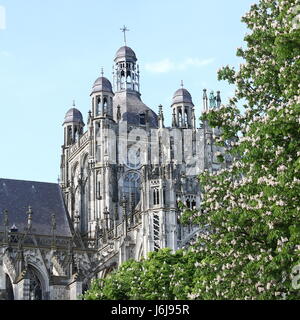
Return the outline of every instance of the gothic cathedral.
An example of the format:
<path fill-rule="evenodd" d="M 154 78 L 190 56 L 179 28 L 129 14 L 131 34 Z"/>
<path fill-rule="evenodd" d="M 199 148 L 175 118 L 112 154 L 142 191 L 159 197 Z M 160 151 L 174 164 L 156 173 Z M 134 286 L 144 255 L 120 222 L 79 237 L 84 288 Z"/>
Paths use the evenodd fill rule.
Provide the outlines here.
<path fill-rule="evenodd" d="M 178 202 L 182 201 L 188 208 L 201 208 L 201 188 L 197 176 L 204 170 L 217 171 L 221 166 L 216 156 L 224 151 L 213 142 L 219 133 L 218 129 L 212 129 L 204 122 L 197 127 L 194 104 L 190 92 L 182 86 L 174 93 L 170 106 L 172 126 L 165 126 L 163 107 L 159 105 L 157 113 L 142 102 L 140 90 L 140 72 L 135 52 L 125 44 L 117 51 L 114 60 L 112 83 L 102 75 L 94 82 L 90 95 L 91 105 L 86 125 L 80 111 L 74 106 L 66 113 L 63 124 L 63 144 L 61 150 L 61 174 L 59 184 L 0 179 L 0 209 L 3 214 L 0 229 L 0 299 L 30 300 L 35 299 L 79 299 L 81 294 L 88 288 L 92 279 L 104 277 L 126 260 L 146 258 L 149 252 L 168 247 L 174 251 L 188 245 L 201 230 L 198 225 L 181 225 Z M 208 94 L 203 90 L 203 112 L 211 108 L 219 108 L 221 103 L 220 92 Z"/>

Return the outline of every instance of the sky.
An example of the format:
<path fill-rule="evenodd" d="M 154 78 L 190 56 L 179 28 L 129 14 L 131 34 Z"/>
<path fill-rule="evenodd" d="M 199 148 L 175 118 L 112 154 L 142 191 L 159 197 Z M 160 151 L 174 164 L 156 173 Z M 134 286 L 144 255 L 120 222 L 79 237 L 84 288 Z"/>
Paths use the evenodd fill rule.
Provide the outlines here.
<path fill-rule="evenodd" d="M 82 112 L 85 122 L 91 105 L 90 94 L 93 83 L 100 75 L 102 66 L 106 77 L 112 81 L 112 69 L 114 56 L 119 47 L 124 46 L 123 33 L 119 30 L 124 24 L 130 30 L 127 34 L 127 45 L 135 51 L 140 67 L 141 97 L 144 103 L 157 112 L 159 104 L 163 105 L 166 126 L 171 125 L 171 103 L 173 94 L 180 86 L 181 80 L 192 96 L 198 119 L 202 110 L 202 93 L 204 88 L 215 91 L 220 90 L 223 104 L 234 94 L 234 87 L 217 80 L 217 70 L 226 65 L 237 66 L 242 62 L 235 54 L 238 47 L 245 46 L 243 39 L 247 31 L 246 26 L 241 22 L 241 18 L 256 0 L 180 0 L 113 0 L 0 0 L 0 116 L 1 124 L 0 147 L 0 177 L 14 179 L 50 182 L 56 182 L 59 174 L 61 147 L 63 143 L 63 130 L 62 125 L 65 114 L 75 99 L 76 107 Z"/>

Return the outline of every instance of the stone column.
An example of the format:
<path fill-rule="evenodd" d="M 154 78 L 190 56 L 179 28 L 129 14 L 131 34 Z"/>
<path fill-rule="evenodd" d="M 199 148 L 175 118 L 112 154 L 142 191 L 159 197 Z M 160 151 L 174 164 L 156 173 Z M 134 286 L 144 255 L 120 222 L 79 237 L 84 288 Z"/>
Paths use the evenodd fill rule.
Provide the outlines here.
<path fill-rule="evenodd" d="M 29 300 L 30 288 L 30 280 L 28 279 L 22 279 L 17 283 L 16 292 L 16 300 Z"/>
<path fill-rule="evenodd" d="M 3 261 L 4 260 L 0 259 L 0 300 L 6 300 L 6 277 L 5 273 L 3 269 Z"/>
<path fill-rule="evenodd" d="M 76 280 L 70 284 L 69 285 L 70 296 L 70 300 L 80 300 L 80 297 L 79 297 L 82 293 L 82 282 L 80 281 Z"/>
<path fill-rule="evenodd" d="M 68 297 L 67 290 L 65 286 L 66 285 L 51 285 L 50 288 L 50 293 L 48 294 L 49 298 L 49 300 L 68 300 Z"/>

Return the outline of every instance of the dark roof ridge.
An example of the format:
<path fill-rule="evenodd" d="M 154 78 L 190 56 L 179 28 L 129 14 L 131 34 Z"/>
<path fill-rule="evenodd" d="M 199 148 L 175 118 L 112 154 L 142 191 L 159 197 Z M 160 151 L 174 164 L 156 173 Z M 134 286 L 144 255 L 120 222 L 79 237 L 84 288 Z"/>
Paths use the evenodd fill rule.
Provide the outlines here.
<path fill-rule="evenodd" d="M 17 181 L 27 182 L 38 183 L 53 184 L 58 185 L 58 183 L 52 182 L 37 181 L 29 180 L 20 179 L 4 178 L 0 177 L 0 180 L 4 180 Z"/>

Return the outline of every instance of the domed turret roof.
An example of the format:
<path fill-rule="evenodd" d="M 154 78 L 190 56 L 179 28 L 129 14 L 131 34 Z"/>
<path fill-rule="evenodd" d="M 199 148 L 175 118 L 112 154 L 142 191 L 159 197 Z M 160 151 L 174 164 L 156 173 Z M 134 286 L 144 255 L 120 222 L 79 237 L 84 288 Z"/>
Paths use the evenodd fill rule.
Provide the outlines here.
<path fill-rule="evenodd" d="M 115 61 L 118 60 L 120 60 L 126 58 L 126 60 L 137 61 L 136 55 L 135 53 L 130 47 L 126 46 L 123 46 L 117 50 L 115 57 Z"/>
<path fill-rule="evenodd" d="M 191 94 L 190 95 L 189 91 L 183 88 L 180 88 L 175 92 L 173 96 L 172 105 L 178 103 L 189 103 L 193 105 Z"/>
<path fill-rule="evenodd" d="M 102 77 L 97 78 L 93 85 L 92 89 L 92 93 L 98 92 L 100 91 L 104 91 L 108 92 L 113 93 L 112 88 L 111 82 L 106 78 L 101 76 Z"/>
<path fill-rule="evenodd" d="M 84 126 L 83 118 L 81 113 L 78 109 L 74 108 L 70 108 L 72 109 L 69 109 L 65 116 L 64 123 L 69 123 L 73 122 L 83 124 Z"/>

